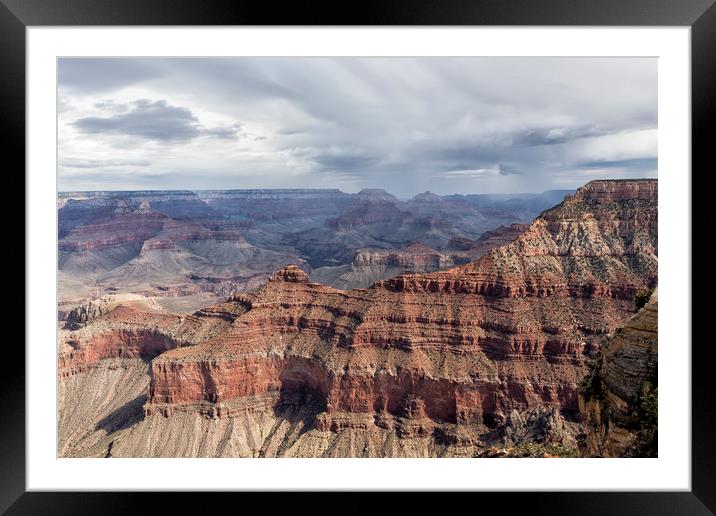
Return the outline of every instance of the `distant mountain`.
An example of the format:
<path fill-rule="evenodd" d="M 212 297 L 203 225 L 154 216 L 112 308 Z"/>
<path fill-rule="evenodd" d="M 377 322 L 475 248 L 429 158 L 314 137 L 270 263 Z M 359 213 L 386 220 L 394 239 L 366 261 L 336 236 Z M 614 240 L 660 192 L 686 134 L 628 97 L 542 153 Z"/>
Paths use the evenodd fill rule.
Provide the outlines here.
<path fill-rule="evenodd" d="M 635 339 L 643 329 L 638 315 L 633 319 L 636 295 L 657 283 L 657 180 L 628 181 L 593 181 L 543 213 L 508 243 L 494 248 L 470 263 L 435 272 L 408 274 L 382 280 L 366 289 L 343 291 L 312 282 L 305 271 L 293 264 L 274 272 L 264 286 L 185 316 L 123 305 L 100 315 L 75 332 L 64 334 L 58 359 L 60 382 L 59 452 L 61 456 L 443 457 L 520 456 L 537 446 L 541 456 L 575 456 L 580 425 L 578 387 L 606 337 L 625 325 L 632 328 L 610 341 L 599 376 L 612 392 L 626 400 L 641 383 L 621 373 L 638 350 L 640 358 L 646 351 Z M 395 255 L 380 251 L 374 257 L 385 263 L 400 263 L 403 255 L 430 260 L 434 253 L 419 243 Z M 452 240 L 452 245 L 470 246 L 466 240 Z"/>
<path fill-rule="evenodd" d="M 290 263 L 297 263 L 308 270 L 325 267 L 350 267 L 357 252 L 368 249 L 400 250 L 420 241 L 440 253 L 455 239 L 478 240 L 483 233 L 516 223 L 528 223 L 543 207 L 542 197 L 511 199 L 509 206 L 497 208 L 484 200 L 477 202 L 469 196 L 440 196 L 427 192 L 404 202 L 382 189 L 366 189 L 352 195 L 336 189 L 253 189 L 243 190 L 88 192 L 64 192 L 58 197 L 58 217 L 60 296 L 65 301 L 119 292 L 149 295 L 187 295 L 208 291 L 223 295 L 234 290 L 252 289 L 262 284 L 275 269 Z M 416 270 L 407 265 L 364 276 L 379 279 Z"/>

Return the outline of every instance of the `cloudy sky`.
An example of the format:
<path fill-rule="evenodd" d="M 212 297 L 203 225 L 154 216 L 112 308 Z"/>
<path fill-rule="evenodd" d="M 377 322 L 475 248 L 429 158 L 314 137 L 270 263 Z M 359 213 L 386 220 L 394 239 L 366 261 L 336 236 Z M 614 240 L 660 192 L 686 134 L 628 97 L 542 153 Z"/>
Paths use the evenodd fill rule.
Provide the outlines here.
<path fill-rule="evenodd" d="M 439 194 L 458 193 L 536 192 L 554 188 L 574 188 L 597 178 L 657 177 L 657 60 L 653 58 L 154 58 L 62 58 L 58 65 L 59 189 L 66 190 L 273 188 L 339 188 L 350 193 L 365 188 L 383 188 L 402 197 L 428 190 Z"/>

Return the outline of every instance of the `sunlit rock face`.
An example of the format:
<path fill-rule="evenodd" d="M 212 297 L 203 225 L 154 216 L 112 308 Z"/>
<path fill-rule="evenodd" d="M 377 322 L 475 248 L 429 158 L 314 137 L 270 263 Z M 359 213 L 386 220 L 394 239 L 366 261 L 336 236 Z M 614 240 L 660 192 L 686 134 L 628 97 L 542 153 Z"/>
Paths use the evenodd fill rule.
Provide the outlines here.
<path fill-rule="evenodd" d="M 632 317 L 636 292 L 655 285 L 657 277 L 657 189 L 655 180 L 593 181 L 522 229 L 511 243 L 492 249 L 476 261 L 438 272 L 403 275 L 378 282 L 366 289 L 340 290 L 313 282 L 300 266 L 288 266 L 274 273 L 266 284 L 254 292 L 237 293 L 226 302 L 208 307 L 189 317 L 150 316 L 139 310 L 106 314 L 85 325 L 60 358 L 62 370 L 73 371 L 75 357 L 94 357 L 82 363 L 101 367 L 105 356 L 122 357 L 115 349 L 127 349 L 147 362 L 147 384 L 140 417 L 112 449 L 118 455 L 171 453 L 143 444 L 130 444 L 194 422 L 207 436 L 194 438 L 194 445 L 174 451 L 181 455 L 241 455 L 322 456 L 337 453 L 366 456 L 402 456 L 474 455 L 494 440 L 504 426 L 545 408 L 570 417 L 579 412 L 577 386 L 586 371 L 586 361 L 598 350 L 604 338 Z M 149 328 L 165 343 L 142 347 L 125 333 L 99 339 L 98 335 L 132 326 L 132 336 Z M 220 427 L 238 441 L 231 444 L 213 434 Z M 555 428 L 564 428 L 554 412 L 546 411 Z M 251 435 L 229 429 L 226 425 L 245 425 Z"/>

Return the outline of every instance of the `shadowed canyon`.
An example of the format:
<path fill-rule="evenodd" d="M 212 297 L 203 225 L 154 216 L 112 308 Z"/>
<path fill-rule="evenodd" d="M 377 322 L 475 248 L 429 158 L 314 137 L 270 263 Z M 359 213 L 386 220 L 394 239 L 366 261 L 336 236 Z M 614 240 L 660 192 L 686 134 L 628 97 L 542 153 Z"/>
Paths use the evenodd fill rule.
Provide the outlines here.
<path fill-rule="evenodd" d="M 58 322 L 59 455 L 70 457 L 388 457 L 645 456 L 655 447 L 655 431 L 643 431 L 631 413 L 648 416 L 656 382 L 657 238 L 657 180 L 598 180 L 575 190 L 518 195 L 435 195 L 428 192 L 403 201 L 380 189 L 348 194 L 335 190 L 271 190 L 61 193 L 59 200 L 59 289 Z"/>

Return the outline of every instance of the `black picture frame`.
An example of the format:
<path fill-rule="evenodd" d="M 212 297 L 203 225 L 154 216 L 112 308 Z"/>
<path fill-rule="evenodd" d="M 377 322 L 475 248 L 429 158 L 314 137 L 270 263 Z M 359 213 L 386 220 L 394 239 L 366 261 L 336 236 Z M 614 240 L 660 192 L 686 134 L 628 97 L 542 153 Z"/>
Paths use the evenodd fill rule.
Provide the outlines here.
<path fill-rule="evenodd" d="M 279 8 L 270 2 L 177 0 L 0 0 L 0 140 L 7 168 L 6 186 L 16 192 L 24 191 L 24 183 L 17 171 L 25 169 L 25 28 L 31 26 L 138 25 L 422 25 L 691 26 L 692 114 L 692 170 L 709 171 L 713 145 L 709 138 L 716 119 L 716 0 L 444 0 L 437 2 L 402 0 L 323 6 L 317 3 L 291 3 Z M 716 510 L 716 444 L 715 409 L 710 381 L 714 344 L 692 340 L 692 492 L 478 493 L 479 503 L 494 502 L 510 511 L 517 509 L 534 514 L 714 514 Z M 207 505 L 206 494 L 201 502 L 182 493 L 75 493 L 25 492 L 25 358 L 18 336 L 4 348 L 5 365 L 0 380 L 0 512 L 11 514 L 123 514 L 149 508 L 150 499 L 161 504 L 165 513 L 177 508 L 187 509 L 193 504 Z M 375 512 L 374 502 L 353 492 L 342 497 L 343 512 Z M 13 256 L 0 258 L 6 270 L 20 270 L 26 259 L 19 245 Z M 297 508 L 305 496 L 294 493 L 289 502 Z M 399 503 L 423 503 L 418 493 Z M 705 310 L 705 306 L 693 304 L 694 313 Z M 211 505 L 223 503 L 211 494 Z M 247 509 L 256 501 L 243 499 Z M 690 342 L 662 344 L 688 346 Z M 17 320 L 12 326 L 23 328 Z M 704 195 L 691 187 L 693 194 Z M 692 196 L 694 206 L 698 198 Z"/>

